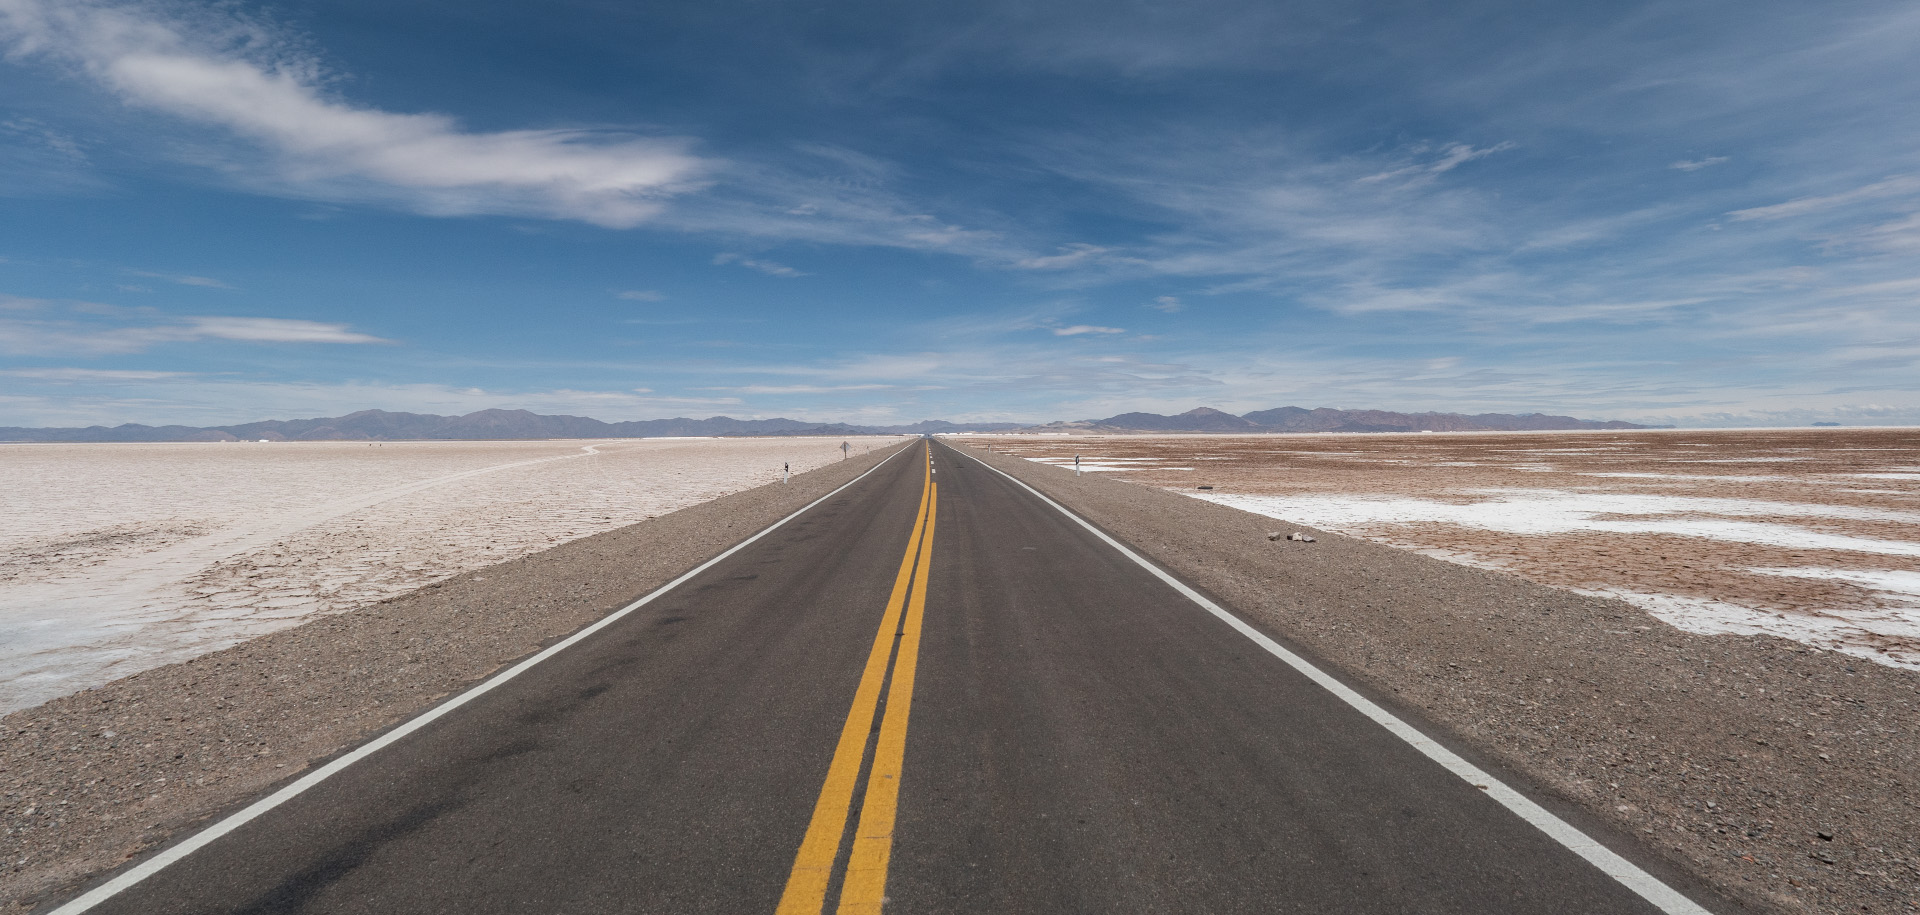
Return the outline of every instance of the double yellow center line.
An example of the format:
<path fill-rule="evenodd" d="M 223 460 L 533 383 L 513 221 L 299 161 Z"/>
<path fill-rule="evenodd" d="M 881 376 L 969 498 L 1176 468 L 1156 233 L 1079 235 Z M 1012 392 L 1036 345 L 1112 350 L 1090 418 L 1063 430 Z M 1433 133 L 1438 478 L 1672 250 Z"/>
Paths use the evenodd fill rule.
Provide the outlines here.
<path fill-rule="evenodd" d="M 885 687 L 886 705 L 836 911 L 842 915 L 879 914 L 883 903 L 925 604 L 937 502 L 929 445 L 926 455 L 920 508 L 885 611 L 820 794 L 777 910 L 780 915 L 818 915 L 822 913 L 865 757 L 868 738 Z"/>

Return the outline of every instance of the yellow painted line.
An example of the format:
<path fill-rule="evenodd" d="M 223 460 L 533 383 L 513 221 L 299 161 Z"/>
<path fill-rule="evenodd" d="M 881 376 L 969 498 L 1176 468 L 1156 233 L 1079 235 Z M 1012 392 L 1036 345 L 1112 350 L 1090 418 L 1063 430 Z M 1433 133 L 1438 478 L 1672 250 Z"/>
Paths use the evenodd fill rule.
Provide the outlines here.
<path fill-rule="evenodd" d="M 818 915 L 823 911 L 835 857 L 842 839 L 881 692 L 917 558 L 924 570 L 926 550 L 922 546 L 923 534 L 930 533 L 933 492 L 929 446 L 919 512 L 881 622 L 806 833 L 794 863 L 777 911 L 778 915 Z M 924 606 L 924 586 L 916 590 Z"/>
<path fill-rule="evenodd" d="M 881 912 L 892 843 L 924 612 L 937 506 L 937 484 L 930 484 L 929 514 L 899 648 L 887 694 L 887 703 L 837 911 L 841 915 L 877 915 Z"/>

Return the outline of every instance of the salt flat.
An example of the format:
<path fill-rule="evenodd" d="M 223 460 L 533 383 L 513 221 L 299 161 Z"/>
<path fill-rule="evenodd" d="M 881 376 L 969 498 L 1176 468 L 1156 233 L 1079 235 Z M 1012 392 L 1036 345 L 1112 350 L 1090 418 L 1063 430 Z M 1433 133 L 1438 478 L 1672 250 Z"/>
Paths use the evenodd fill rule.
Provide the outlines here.
<path fill-rule="evenodd" d="M 0 714 L 149 668 L 215 650 L 321 613 L 347 610 L 459 574 L 779 479 L 783 462 L 797 473 L 840 459 L 843 440 L 857 453 L 899 440 L 888 438 L 653 439 L 616 441 L 0 445 L 0 635 Z"/>
<path fill-rule="evenodd" d="M 1380 541 L 1456 562 L 1507 571 L 1546 584 L 1621 598 L 1680 628 L 1698 632 L 1766 633 L 1900 667 L 1920 669 L 1920 429 L 1832 429 L 1380 435 L 997 437 L 973 441 L 1041 462 L 1105 473 L 1309 526 Z"/>

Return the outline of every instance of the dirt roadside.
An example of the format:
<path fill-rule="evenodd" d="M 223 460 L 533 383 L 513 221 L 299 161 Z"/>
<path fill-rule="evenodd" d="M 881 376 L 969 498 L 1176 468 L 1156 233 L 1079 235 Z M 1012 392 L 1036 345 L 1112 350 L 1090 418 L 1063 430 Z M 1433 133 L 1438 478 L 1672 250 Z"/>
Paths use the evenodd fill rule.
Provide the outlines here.
<path fill-rule="evenodd" d="M 1624 603 L 1576 594 L 1367 542 L 1299 527 L 1167 491 L 968 448 L 967 452 L 1020 478 L 1355 680 L 1423 714 L 1459 742 L 1641 841 L 1645 848 L 1739 900 L 1762 910 L 1829 913 L 1920 911 L 1920 798 L 1912 790 L 1920 768 L 1920 675 L 1766 637 L 1693 636 Z M 1267 532 L 1310 531 L 1319 542 L 1268 541 Z"/>
<path fill-rule="evenodd" d="M 795 476 L 790 483 L 762 486 L 457 577 L 358 610 L 321 618 L 179 664 L 163 666 L 3 717 L 0 727 L 0 913 L 21 913 L 71 892 L 92 877 L 327 759 L 637 598 L 853 478 L 897 450 L 888 448 Z"/>

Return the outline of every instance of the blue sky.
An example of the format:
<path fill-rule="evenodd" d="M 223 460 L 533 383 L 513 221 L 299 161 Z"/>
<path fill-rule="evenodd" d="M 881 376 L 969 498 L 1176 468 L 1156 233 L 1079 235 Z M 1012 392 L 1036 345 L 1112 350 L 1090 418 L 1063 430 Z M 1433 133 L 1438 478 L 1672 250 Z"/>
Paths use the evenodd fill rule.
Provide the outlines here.
<path fill-rule="evenodd" d="M 217 423 L 383 409 L 452 413 L 502 405 L 615 419 L 719 415 L 888 422 L 927 418 L 1052 420 L 1209 405 L 1237 412 L 1281 405 L 1556 413 L 1691 425 L 1920 424 L 1920 5 L 1905 2 L 1735 3 L 982 2 L 965 4 L 717 2 L 130 2 L 0 1 L 0 424 Z"/>

